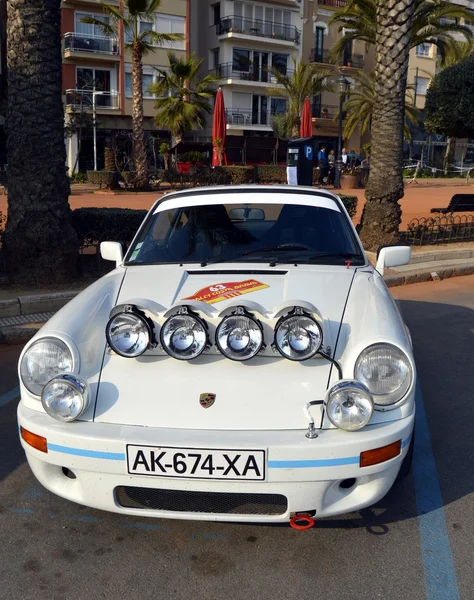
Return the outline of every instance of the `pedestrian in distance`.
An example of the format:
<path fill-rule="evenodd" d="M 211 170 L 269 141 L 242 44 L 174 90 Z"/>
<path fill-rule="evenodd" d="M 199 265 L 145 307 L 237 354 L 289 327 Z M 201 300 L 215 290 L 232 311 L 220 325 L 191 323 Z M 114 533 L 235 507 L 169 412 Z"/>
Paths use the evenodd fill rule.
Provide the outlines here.
<path fill-rule="evenodd" d="M 328 157 L 329 168 L 328 173 L 328 185 L 333 185 L 335 178 L 335 174 L 336 158 L 335 153 L 333 149 L 331 149 L 331 150 Z"/>
<path fill-rule="evenodd" d="M 320 172 L 318 184 L 323 185 L 325 180 L 328 176 L 329 166 L 328 158 L 326 152 L 326 145 L 323 145 L 320 149 L 318 153 L 318 164 Z"/>

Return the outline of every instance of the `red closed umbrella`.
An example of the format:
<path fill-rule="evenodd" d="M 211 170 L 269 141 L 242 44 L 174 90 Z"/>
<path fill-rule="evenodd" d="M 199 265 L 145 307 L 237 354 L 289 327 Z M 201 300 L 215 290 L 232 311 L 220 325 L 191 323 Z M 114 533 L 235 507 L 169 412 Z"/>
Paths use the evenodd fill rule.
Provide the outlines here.
<path fill-rule="evenodd" d="M 300 129 L 300 135 L 302 138 L 307 137 L 312 137 L 312 113 L 310 101 L 307 97 L 304 103 L 301 120 Z"/>
<path fill-rule="evenodd" d="M 215 144 L 215 140 L 222 139 L 222 150 L 223 154 L 222 159 L 222 164 L 226 164 L 225 150 L 226 124 L 224 101 L 222 91 L 219 87 L 215 100 L 215 104 L 213 116 L 212 137 L 213 149 L 212 166 L 218 166 L 220 162 L 219 159 L 219 150 Z"/>

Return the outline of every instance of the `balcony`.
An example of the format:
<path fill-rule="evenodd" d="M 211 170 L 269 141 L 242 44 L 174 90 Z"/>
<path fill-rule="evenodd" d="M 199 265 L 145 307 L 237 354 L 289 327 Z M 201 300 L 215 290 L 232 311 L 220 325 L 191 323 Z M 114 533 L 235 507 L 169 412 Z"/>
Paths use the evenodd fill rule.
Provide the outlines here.
<path fill-rule="evenodd" d="M 287 45 L 292 44 L 299 44 L 300 40 L 300 32 L 295 26 L 263 20 L 250 19 L 238 16 L 231 16 L 221 19 L 216 26 L 217 35 L 220 36 L 240 34 L 253 36 L 268 39 L 274 42 L 282 42 Z"/>
<path fill-rule="evenodd" d="M 95 97 L 95 105 L 96 111 L 106 111 L 119 109 L 119 96 L 117 92 L 85 90 L 81 89 L 69 89 L 65 91 L 66 101 L 66 109 L 70 112 L 92 111 Z"/>
<path fill-rule="evenodd" d="M 119 48 L 117 39 L 112 37 L 74 33 L 66 33 L 64 36 L 64 58 L 71 58 L 75 57 L 84 58 L 96 58 L 119 61 Z"/>
<path fill-rule="evenodd" d="M 258 110 L 235 108 L 227 108 L 225 112 L 226 114 L 226 123 L 228 129 L 252 129 L 256 130 L 263 129 L 269 131 L 271 128 L 271 119 L 276 113 L 270 109 L 264 110 Z"/>
<path fill-rule="evenodd" d="M 353 54 L 351 55 L 345 54 L 342 59 L 338 60 L 334 60 L 330 58 L 328 50 L 321 50 L 312 48 L 310 56 L 310 62 L 343 66 L 348 68 L 363 69 L 364 67 L 364 57 L 361 55 L 357 55 Z"/>
<path fill-rule="evenodd" d="M 346 6 L 347 2 L 347 0 L 318 0 L 318 5 L 336 9 L 342 8 Z"/>
<path fill-rule="evenodd" d="M 278 85 L 275 76 L 259 65 L 251 63 L 243 71 L 241 67 L 235 69 L 233 63 L 225 63 L 220 65 L 211 71 L 222 79 L 228 80 L 234 82 L 241 82 L 250 84 L 261 83 L 269 85 Z M 285 75 L 290 76 L 295 72 L 292 70 L 286 70 Z"/>

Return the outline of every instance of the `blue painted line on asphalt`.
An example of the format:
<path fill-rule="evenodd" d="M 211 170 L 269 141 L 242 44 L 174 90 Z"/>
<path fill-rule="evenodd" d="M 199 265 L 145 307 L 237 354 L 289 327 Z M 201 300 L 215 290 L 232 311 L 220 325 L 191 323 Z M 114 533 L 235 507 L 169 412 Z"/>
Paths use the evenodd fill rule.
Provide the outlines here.
<path fill-rule="evenodd" d="M 128 522 L 121 524 L 121 528 L 128 529 L 133 529 L 149 531 L 170 531 L 171 528 L 160 525 L 135 522 Z"/>
<path fill-rule="evenodd" d="M 17 387 L 4 394 L 0 396 L 0 408 L 15 399 L 20 397 L 20 389 L 18 385 Z"/>
<path fill-rule="evenodd" d="M 84 515 L 74 515 L 70 516 L 62 517 L 68 520 L 75 521 L 79 522 L 95 524 L 100 523 L 104 520 L 103 519 L 95 517 Z"/>
<path fill-rule="evenodd" d="M 25 514 L 32 514 L 36 512 L 34 509 L 22 508 L 18 508 L 10 507 L 8 510 L 11 512 Z"/>
<path fill-rule="evenodd" d="M 41 491 L 40 488 L 33 488 L 26 490 L 23 494 L 23 498 L 28 499 L 35 500 L 39 499 L 41 495 Z"/>
<path fill-rule="evenodd" d="M 460 596 L 455 568 L 445 516 L 437 471 L 421 389 L 418 382 L 416 397 L 417 416 L 415 428 L 416 434 L 415 439 L 413 469 L 415 491 L 418 514 L 419 530 L 427 600 L 459 600 Z"/>
<path fill-rule="evenodd" d="M 117 453 L 88 450 L 76 448 L 53 444 L 47 443 L 48 451 L 51 451 L 78 456 L 85 457 L 100 459 L 115 460 L 125 460 L 125 453 Z"/>

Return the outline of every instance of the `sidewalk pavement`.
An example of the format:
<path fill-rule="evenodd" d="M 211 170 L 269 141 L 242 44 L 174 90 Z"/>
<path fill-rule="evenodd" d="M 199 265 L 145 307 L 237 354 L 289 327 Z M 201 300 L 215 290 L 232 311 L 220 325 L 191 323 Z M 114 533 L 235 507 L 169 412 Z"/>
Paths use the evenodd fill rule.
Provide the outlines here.
<path fill-rule="evenodd" d="M 0 301 L 0 344 L 24 343 L 32 337 L 53 314 L 78 294 L 80 290 L 53 293 L 21 296 L 14 298 Z M 426 281 L 437 281 L 452 277 L 473 274 L 474 270 L 474 247 L 452 249 L 442 249 L 426 252 L 421 251 L 413 253 L 410 264 L 386 270 L 384 278 L 388 286 L 392 287 Z M 377 256 L 373 253 L 367 253 L 370 261 L 375 264 Z"/>

